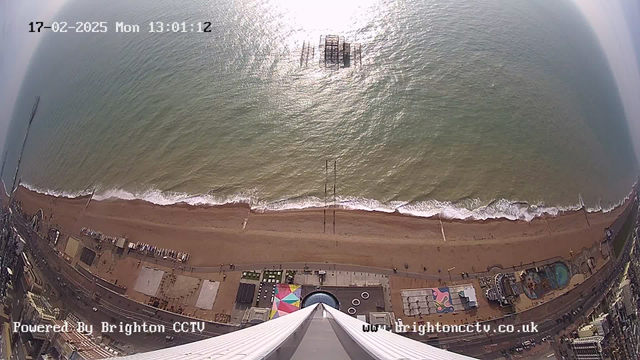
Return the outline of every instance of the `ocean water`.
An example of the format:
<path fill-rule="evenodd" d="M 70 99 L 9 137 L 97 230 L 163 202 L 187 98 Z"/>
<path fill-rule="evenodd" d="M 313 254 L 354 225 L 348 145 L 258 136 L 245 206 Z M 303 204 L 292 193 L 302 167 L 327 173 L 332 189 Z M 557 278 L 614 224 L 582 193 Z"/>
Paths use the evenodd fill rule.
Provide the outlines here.
<path fill-rule="evenodd" d="M 180 2 L 165 0 L 92 2 L 70 0 L 55 18 L 58 22 L 108 21 L 108 33 L 46 33 L 31 63 L 11 124 L 4 182 L 10 185 L 34 96 L 42 97 L 29 137 L 19 178 L 30 188 L 52 194 L 75 196 L 96 190 L 97 198 L 142 198 L 160 204 L 250 202 L 254 208 L 276 210 L 333 204 L 335 178 L 336 202 L 345 207 L 457 218 L 523 218 L 585 206 L 594 211 L 611 209 L 627 196 L 639 173 L 621 103 L 609 66 L 591 30 L 571 0 L 413 1 L 369 0 L 352 1 L 230 0 Z M 334 71 L 319 67 L 319 37 L 334 33 L 362 46 L 362 64 Z M 187 33 L 149 33 L 149 22 L 186 22 Z M 304 67 L 299 63 L 303 40 L 315 44 L 315 57 Z M 116 21 L 140 25 L 141 33 L 115 33 Z M 211 33 L 190 32 L 190 24 L 211 21 Z"/>

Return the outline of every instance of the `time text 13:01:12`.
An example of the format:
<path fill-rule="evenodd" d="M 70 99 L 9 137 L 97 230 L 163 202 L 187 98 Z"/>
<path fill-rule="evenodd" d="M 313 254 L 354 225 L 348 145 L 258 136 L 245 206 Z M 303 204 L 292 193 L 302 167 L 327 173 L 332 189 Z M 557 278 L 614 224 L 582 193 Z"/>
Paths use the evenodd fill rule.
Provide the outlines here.
<path fill-rule="evenodd" d="M 211 32 L 211 22 L 185 23 L 187 22 L 165 22 L 158 21 L 154 22 L 149 22 L 149 28 L 151 33 L 174 32 Z"/>

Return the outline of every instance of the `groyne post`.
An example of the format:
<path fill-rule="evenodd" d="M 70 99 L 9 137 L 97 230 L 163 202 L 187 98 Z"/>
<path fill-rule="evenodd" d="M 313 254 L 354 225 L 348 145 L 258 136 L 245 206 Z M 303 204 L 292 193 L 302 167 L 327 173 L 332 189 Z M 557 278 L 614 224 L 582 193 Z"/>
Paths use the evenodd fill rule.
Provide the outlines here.
<path fill-rule="evenodd" d="M 334 161 L 334 177 L 333 196 L 333 200 L 334 204 L 333 208 L 333 232 L 335 235 L 336 223 L 336 192 L 337 172 L 337 161 Z"/>
<path fill-rule="evenodd" d="M 93 197 L 95 192 L 95 188 L 94 188 L 91 193 L 89 198 L 83 210 L 83 214 L 84 214 L 89 205 L 89 204 L 91 201 Z"/>
<path fill-rule="evenodd" d="M 323 233 L 327 232 L 326 231 L 326 219 L 327 199 L 327 192 L 328 172 L 328 160 L 325 160 L 325 174 L 324 195 L 324 199 L 323 220 Z"/>

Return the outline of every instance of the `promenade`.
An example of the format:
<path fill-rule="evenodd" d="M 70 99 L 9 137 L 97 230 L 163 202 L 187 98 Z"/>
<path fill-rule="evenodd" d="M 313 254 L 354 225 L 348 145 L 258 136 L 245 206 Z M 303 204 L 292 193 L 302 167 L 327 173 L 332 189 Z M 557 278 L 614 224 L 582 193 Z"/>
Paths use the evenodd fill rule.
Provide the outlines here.
<path fill-rule="evenodd" d="M 15 225 L 28 241 L 30 248 L 38 255 L 48 260 L 52 273 L 59 273 L 75 291 L 71 295 L 82 293 L 82 301 L 73 301 L 77 306 L 85 308 L 85 313 L 92 302 L 91 294 L 98 291 L 104 294 L 97 306 L 100 311 L 92 317 L 110 321 L 117 318 L 121 321 L 145 321 L 149 323 L 171 325 L 173 321 L 191 321 L 196 319 L 161 311 L 151 317 L 139 309 L 148 306 L 134 301 L 103 286 L 80 273 L 55 253 L 40 236 L 27 230 L 25 224 L 18 221 Z M 556 299 L 530 310 L 509 317 L 483 322 L 497 324 L 511 324 L 518 325 L 533 321 L 539 324 L 540 333 L 532 337 L 539 338 L 548 334 L 553 334 L 569 325 L 556 322 L 556 318 L 576 308 L 580 308 L 583 314 L 604 294 L 611 279 L 618 275 L 630 248 L 630 243 L 625 246 L 622 256 L 615 261 L 609 262 L 602 269 L 575 288 Z M 297 262 L 278 264 L 262 263 L 234 265 L 232 270 L 228 264 L 217 267 L 195 267 L 184 270 L 200 274 L 213 271 L 224 272 L 238 272 L 255 269 L 272 269 L 276 268 L 318 270 L 357 271 L 376 273 L 383 275 L 422 279 L 434 279 L 435 275 L 405 271 L 345 264 L 319 263 L 314 262 L 306 263 Z M 518 334 L 510 334 L 488 335 L 450 334 L 441 337 L 434 342 L 426 339 L 413 336 L 416 340 L 426 341 L 453 351 L 473 356 L 484 356 L 487 352 L 486 346 L 496 344 L 494 352 L 511 346 L 512 342 L 522 336 Z M 184 343 L 234 330 L 232 326 L 207 322 L 207 328 L 202 335 L 182 334 L 177 338 L 178 343 Z M 162 336 L 156 336 L 157 345 L 172 345 L 162 343 Z M 473 277 L 487 275 L 483 272 L 469 275 Z M 53 279 L 48 279 L 52 284 L 57 282 Z M 556 260 L 549 258 L 549 263 Z M 590 295 L 584 297 L 585 291 Z"/>
<path fill-rule="evenodd" d="M 477 281 L 479 277 L 489 276 L 499 272 L 511 272 L 550 264 L 567 258 L 559 255 L 528 262 L 522 262 L 506 267 L 497 263 L 478 269 L 471 265 L 471 271 L 448 270 L 431 266 L 418 267 L 410 264 L 386 267 L 369 265 L 357 262 L 351 264 L 332 260 L 320 261 L 246 261 L 239 263 L 226 262 L 214 263 L 210 260 L 184 264 L 167 259 L 152 257 L 135 252 L 127 252 L 117 255 L 114 245 L 103 243 L 102 254 L 110 254 L 106 259 L 99 258 L 94 267 L 85 269 L 76 259 L 66 259 L 58 255 L 64 247 L 66 239 L 61 241 L 56 250 L 39 235 L 26 229 L 26 221 L 18 220 L 16 225 L 35 253 L 48 260 L 49 272 L 59 274 L 73 290 L 68 296 L 84 312 L 95 304 L 99 311 L 95 314 L 88 313 L 88 317 L 102 316 L 110 321 L 144 321 L 169 326 L 175 321 L 206 321 L 207 327 L 202 335 L 183 334 L 176 337 L 176 343 L 183 343 L 231 331 L 237 327 L 214 322 L 207 312 L 199 312 L 195 317 L 192 310 L 178 314 L 146 305 L 144 298 L 132 293 L 136 268 L 142 265 L 160 268 L 171 274 L 221 281 L 220 292 L 226 300 L 234 296 L 242 271 L 276 269 L 289 270 L 366 273 L 388 277 L 391 281 L 389 297 L 397 316 L 401 316 L 402 306 L 398 304 L 398 293 L 408 281 L 421 287 Z M 598 294 L 619 268 L 619 259 L 599 264 L 597 272 L 573 288 L 565 289 L 564 293 L 550 300 L 514 315 L 490 316 L 471 318 L 472 323 L 479 320 L 484 323 L 518 325 L 533 321 L 538 323 L 543 334 L 551 334 L 568 325 L 557 320 L 578 307 L 588 307 L 593 298 L 583 294 Z M 514 334 L 502 334 L 494 335 L 444 334 L 436 339 L 415 338 L 455 351 L 477 356 L 511 346 L 522 335 Z M 468 246 L 465 242 L 453 241 L 437 246 L 430 244 L 436 250 L 428 257 L 447 256 L 454 260 L 456 249 L 477 247 L 485 250 L 498 240 L 484 240 Z M 84 247 L 93 248 L 96 244 L 94 240 L 69 231 L 96 216 L 76 218 L 72 224 L 61 228 L 65 236 L 70 234 L 78 238 Z M 542 238 L 534 234 L 530 237 L 509 240 L 522 247 L 530 240 L 537 244 Z M 232 299 L 229 305 L 220 305 L 216 311 L 231 314 Z M 355 240 L 357 244 L 362 239 L 340 234 L 339 239 Z M 628 214 L 628 203 L 622 208 L 617 210 L 617 215 Z M 444 319 L 443 323 L 463 323 L 463 319 Z M 53 212 L 48 218 L 45 211 L 45 229 L 53 220 Z M 598 242 L 590 240 L 584 244 L 597 247 Z M 619 229 L 619 221 L 614 219 L 612 228 Z M 60 293 L 70 292 L 70 289 L 62 289 L 56 284 Z M 572 249 L 570 253 L 583 251 L 584 247 Z M 155 346 L 171 345 L 162 343 L 159 337 Z M 484 301 L 482 311 L 490 309 Z M 179 248 L 183 242 L 176 241 L 174 246 Z M 339 249 L 342 240 L 336 240 Z M 120 291 L 124 285 L 129 291 Z M 154 229 L 167 229 L 160 225 Z M 235 231 L 221 229 L 230 234 Z M 237 236 L 244 236 L 241 229 Z M 588 233 L 596 235 L 591 228 Z M 47 279 L 54 284 L 56 279 Z M 372 237 L 368 241 L 379 241 Z M 276 231 L 273 235 L 283 235 Z M 600 227 L 606 223 L 601 220 Z M 550 226 L 547 231 L 554 232 Z M 469 276 L 462 276 L 463 271 Z"/>

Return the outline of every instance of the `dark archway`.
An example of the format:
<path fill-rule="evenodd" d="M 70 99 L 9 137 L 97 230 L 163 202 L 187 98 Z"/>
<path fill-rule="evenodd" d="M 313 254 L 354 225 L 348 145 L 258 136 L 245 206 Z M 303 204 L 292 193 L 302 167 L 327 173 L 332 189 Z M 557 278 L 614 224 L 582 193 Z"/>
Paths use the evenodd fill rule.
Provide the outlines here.
<path fill-rule="evenodd" d="M 336 297 L 332 294 L 328 292 L 322 291 L 314 291 L 303 298 L 301 309 L 318 303 L 322 303 L 332 307 L 339 310 L 339 302 Z"/>

